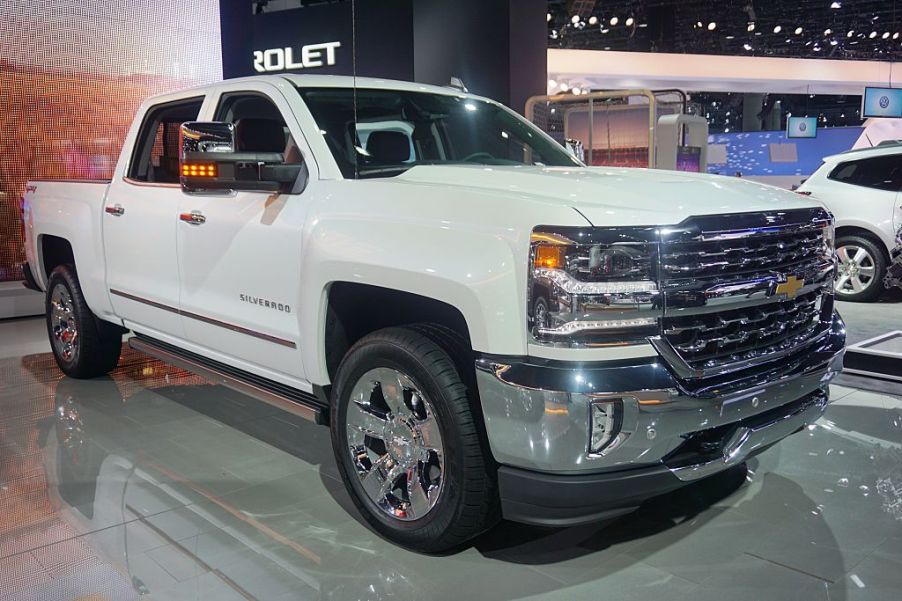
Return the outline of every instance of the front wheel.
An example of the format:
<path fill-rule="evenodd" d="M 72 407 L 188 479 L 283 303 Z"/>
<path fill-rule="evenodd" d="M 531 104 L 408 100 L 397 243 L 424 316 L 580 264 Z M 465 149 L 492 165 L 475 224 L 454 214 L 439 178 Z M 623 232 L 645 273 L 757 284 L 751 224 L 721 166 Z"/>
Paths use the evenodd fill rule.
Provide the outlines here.
<path fill-rule="evenodd" d="M 493 525 L 497 500 L 495 477 L 489 457 L 481 442 L 473 412 L 472 395 L 454 361 L 436 337 L 427 335 L 437 330 L 428 328 L 389 328 L 368 335 L 353 346 L 342 361 L 336 378 L 331 417 L 332 444 L 343 480 L 363 518 L 378 532 L 395 543 L 422 552 L 441 552 L 460 545 Z"/>
<path fill-rule="evenodd" d="M 836 278 L 834 284 L 834 289 L 838 300 L 857 302 L 866 302 L 876 300 L 884 291 L 883 281 L 886 271 L 886 258 L 881 249 L 871 239 L 860 236 L 841 236 L 836 243 L 836 253 L 839 260 Z"/>

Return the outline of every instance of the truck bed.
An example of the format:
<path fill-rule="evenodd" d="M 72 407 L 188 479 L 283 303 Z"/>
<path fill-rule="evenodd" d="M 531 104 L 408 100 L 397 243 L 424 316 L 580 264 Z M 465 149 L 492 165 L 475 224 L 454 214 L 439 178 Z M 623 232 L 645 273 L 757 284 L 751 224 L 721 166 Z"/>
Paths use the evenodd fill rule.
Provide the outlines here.
<path fill-rule="evenodd" d="M 105 273 L 105 262 L 103 250 L 102 217 L 110 180 L 35 179 L 27 182 L 23 204 L 26 244 L 26 257 L 37 285 L 46 291 L 48 274 L 44 266 L 43 257 L 46 238 L 52 236 L 60 238 L 74 249 L 74 258 L 79 267 L 78 275 L 84 292 L 91 305 L 100 316 L 110 312 L 108 296 L 104 283 Z"/>

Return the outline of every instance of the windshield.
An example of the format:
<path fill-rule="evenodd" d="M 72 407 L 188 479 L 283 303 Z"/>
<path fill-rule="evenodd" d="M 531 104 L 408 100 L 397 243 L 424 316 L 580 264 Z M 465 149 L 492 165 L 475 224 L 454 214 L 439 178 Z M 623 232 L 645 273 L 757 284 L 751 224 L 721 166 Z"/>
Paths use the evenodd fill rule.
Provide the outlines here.
<path fill-rule="evenodd" d="M 503 165 L 579 166 L 578 162 L 561 146 L 548 138 L 528 122 L 495 104 L 462 96 L 380 89 L 357 89 L 356 129 L 355 127 L 354 90 L 350 88 L 298 88 L 345 177 L 391 177 L 417 165 L 441 165 L 456 164 Z"/>

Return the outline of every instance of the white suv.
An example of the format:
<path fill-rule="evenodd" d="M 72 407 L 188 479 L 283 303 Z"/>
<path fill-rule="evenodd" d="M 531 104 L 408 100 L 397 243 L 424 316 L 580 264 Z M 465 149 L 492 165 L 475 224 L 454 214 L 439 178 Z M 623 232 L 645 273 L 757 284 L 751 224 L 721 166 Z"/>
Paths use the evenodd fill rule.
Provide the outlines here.
<path fill-rule="evenodd" d="M 896 232 L 902 224 L 902 143 L 890 143 L 871 148 L 850 151 L 825 158 L 822 166 L 796 190 L 823 202 L 835 217 L 837 254 L 840 262 L 835 283 L 835 291 L 839 300 L 856 301 L 873 301 L 884 291 L 883 280 L 894 244 Z"/>

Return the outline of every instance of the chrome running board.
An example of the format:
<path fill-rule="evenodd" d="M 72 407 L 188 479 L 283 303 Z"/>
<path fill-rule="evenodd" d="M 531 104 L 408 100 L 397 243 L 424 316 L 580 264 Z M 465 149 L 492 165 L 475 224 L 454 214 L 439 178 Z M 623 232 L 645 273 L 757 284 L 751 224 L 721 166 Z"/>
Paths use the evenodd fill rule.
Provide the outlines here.
<path fill-rule="evenodd" d="M 141 335 L 136 335 L 128 340 L 130 348 L 174 366 L 194 373 L 215 384 L 224 386 L 292 414 L 317 424 L 325 424 L 325 407 L 314 395 L 244 371 L 178 348 L 172 345 Z"/>

